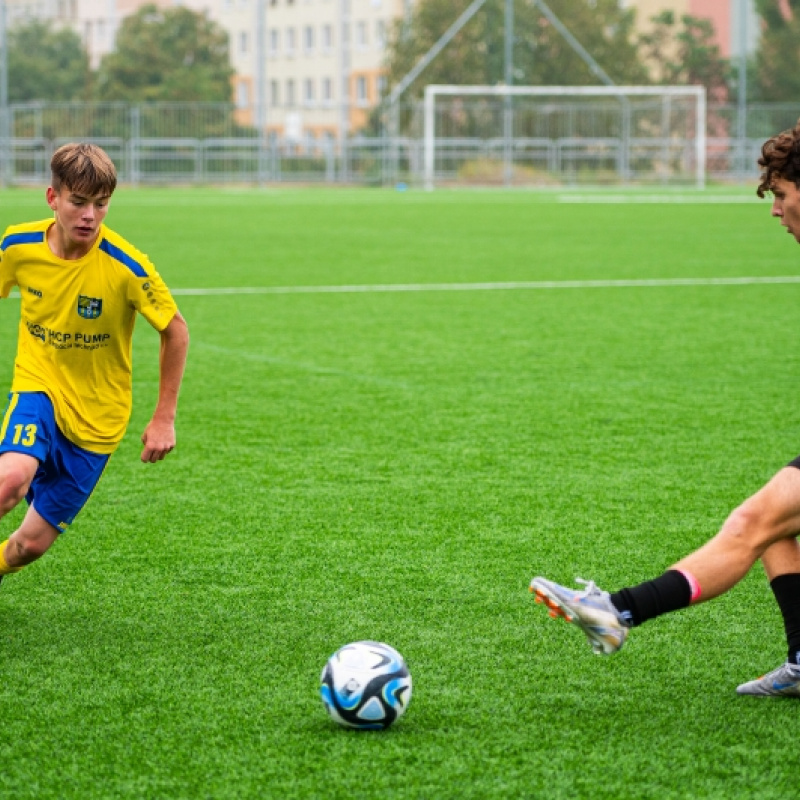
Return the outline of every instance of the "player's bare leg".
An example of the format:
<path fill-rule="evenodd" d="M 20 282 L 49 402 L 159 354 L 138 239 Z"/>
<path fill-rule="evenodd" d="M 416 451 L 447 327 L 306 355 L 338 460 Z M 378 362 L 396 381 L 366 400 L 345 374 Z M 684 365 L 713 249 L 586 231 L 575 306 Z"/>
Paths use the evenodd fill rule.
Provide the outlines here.
<path fill-rule="evenodd" d="M 24 498 L 36 473 L 39 463 L 37 459 L 27 454 L 14 452 L 5 452 L 0 457 L 0 517 L 4 516 L 19 504 Z"/>
<path fill-rule="evenodd" d="M 672 568 L 693 576 L 699 586 L 700 592 L 697 602 L 713 599 L 733 587 L 749 570 L 759 558 L 763 558 L 769 577 L 800 571 L 800 557 L 795 538 L 800 530 L 800 468 L 786 467 L 778 472 L 763 488 L 732 512 L 717 535 L 693 553 L 676 563 Z"/>
<path fill-rule="evenodd" d="M 7 452 L 0 455 L 0 519 L 16 507 L 24 498 L 36 473 L 39 463 L 37 459 L 29 455 L 15 452 Z M 10 540 L 0 543 L 0 581 L 4 574 L 19 571 L 24 564 L 16 564 L 17 560 L 13 554 L 13 548 L 9 548 Z M 6 559 L 6 554 L 11 560 L 11 564 Z"/>
<path fill-rule="evenodd" d="M 795 537 L 800 529 L 800 470 L 792 466 L 782 470 L 763 488 L 732 513 L 714 538 L 656 578 L 611 594 L 601 591 L 591 582 L 584 591 L 573 590 L 542 577 L 535 578 L 530 586 L 539 601 L 545 603 L 553 616 L 559 616 L 576 623 L 584 630 L 595 652 L 614 653 L 624 644 L 628 629 L 660 615 L 719 596 L 740 581 L 758 559 L 762 558 L 785 621 L 791 656 L 793 642 L 797 642 L 797 655 L 800 660 L 800 610 L 797 599 L 800 594 L 800 548 Z M 796 691 L 800 695 L 800 680 Z"/>
<path fill-rule="evenodd" d="M 3 557 L 10 568 L 17 570 L 41 557 L 57 539 L 59 531 L 39 515 L 34 506 L 30 506 L 19 528 L 11 535 L 6 543 Z"/>

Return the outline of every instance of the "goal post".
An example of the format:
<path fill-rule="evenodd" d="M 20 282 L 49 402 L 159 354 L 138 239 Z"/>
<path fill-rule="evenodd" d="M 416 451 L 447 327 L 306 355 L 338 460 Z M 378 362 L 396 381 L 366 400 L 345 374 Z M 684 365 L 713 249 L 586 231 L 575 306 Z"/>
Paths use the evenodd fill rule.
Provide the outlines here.
<path fill-rule="evenodd" d="M 432 191 L 437 183 L 457 181 L 456 171 L 443 168 L 441 164 L 448 157 L 462 169 L 467 162 L 474 168 L 477 159 L 490 162 L 502 154 L 503 169 L 494 174 L 512 175 L 512 167 L 527 163 L 529 177 L 536 172 L 554 182 L 600 179 L 607 183 L 613 175 L 620 183 L 692 183 L 701 190 L 706 184 L 706 89 L 701 86 L 468 86 L 432 84 L 425 87 L 423 115 L 423 176 L 425 188 Z M 445 114 L 450 130 L 443 130 Z M 450 108 L 441 108 L 449 98 Z"/>

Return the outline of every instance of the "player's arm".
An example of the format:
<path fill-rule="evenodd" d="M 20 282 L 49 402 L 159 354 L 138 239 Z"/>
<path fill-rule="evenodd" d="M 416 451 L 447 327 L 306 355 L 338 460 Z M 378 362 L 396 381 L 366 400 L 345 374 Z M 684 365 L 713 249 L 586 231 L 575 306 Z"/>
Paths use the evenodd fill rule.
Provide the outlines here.
<path fill-rule="evenodd" d="M 160 333 L 159 388 L 158 400 L 155 411 L 142 436 L 143 450 L 141 456 L 141 461 L 153 463 L 161 460 L 174 449 L 176 442 L 175 425 L 178 397 L 187 357 L 189 340 L 188 327 L 180 312 L 176 311 L 171 321 Z"/>

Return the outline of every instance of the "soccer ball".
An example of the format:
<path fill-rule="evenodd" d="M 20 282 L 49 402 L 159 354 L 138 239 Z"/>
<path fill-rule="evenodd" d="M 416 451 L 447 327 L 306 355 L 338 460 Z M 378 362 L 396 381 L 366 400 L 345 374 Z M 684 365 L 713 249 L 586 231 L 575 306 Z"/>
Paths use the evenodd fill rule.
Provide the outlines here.
<path fill-rule="evenodd" d="M 386 644 L 373 641 L 360 641 L 344 645 L 330 657 L 322 671 L 320 692 L 323 703 L 330 716 L 338 723 L 347 727 L 365 730 L 378 730 L 387 728 L 405 712 L 412 694 L 412 678 L 403 657 L 393 648 Z"/>

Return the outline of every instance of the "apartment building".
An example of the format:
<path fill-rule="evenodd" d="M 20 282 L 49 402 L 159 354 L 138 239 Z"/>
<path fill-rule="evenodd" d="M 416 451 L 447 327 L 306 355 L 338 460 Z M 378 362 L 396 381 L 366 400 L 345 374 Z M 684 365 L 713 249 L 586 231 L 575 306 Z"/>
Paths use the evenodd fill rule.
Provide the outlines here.
<path fill-rule="evenodd" d="M 370 109 L 376 105 L 383 91 L 383 69 L 387 40 L 392 24 L 408 9 L 405 0 L 269 0 L 266 27 L 266 96 L 268 129 L 281 130 L 290 137 L 302 130 L 317 135 L 336 132 L 343 127 L 351 131 L 360 129 L 366 121 Z"/>

